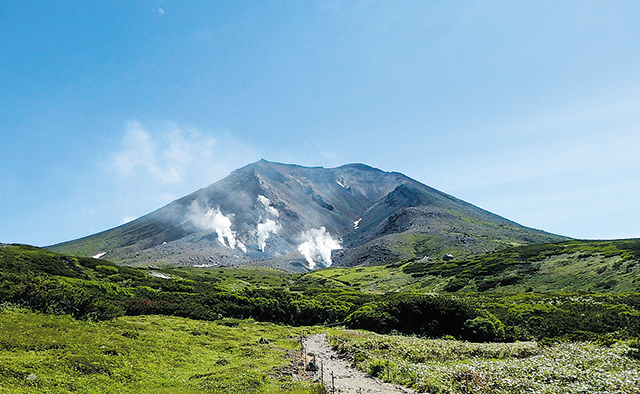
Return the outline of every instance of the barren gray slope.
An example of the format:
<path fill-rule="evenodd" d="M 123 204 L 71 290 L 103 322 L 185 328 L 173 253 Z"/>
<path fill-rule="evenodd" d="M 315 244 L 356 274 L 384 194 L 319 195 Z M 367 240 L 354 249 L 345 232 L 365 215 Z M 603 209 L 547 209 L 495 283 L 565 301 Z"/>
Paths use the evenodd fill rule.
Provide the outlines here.
<path fill-rule="evenodd" d="M 286 268 L 334 264 L 347 265 L 378 263 L 422 253 L 426 245 L 437 251 L 448 247 L 454 251 L 469 251 L 491 250 L 503 245 L 554 241 L 561 237 L 524 227 L 422 184 L 399 173 L 382 171 L 362 164 L 351 164 L 331 169 L 273 163 L 262 160 L 232 172 L 229 176 L 136 220 L 104 232 L 50 247 L 56 251 L 91 256 L 105 251 L 105 258 L 122 263 L 151 263 L 229 265 L 264 262 Z"/>

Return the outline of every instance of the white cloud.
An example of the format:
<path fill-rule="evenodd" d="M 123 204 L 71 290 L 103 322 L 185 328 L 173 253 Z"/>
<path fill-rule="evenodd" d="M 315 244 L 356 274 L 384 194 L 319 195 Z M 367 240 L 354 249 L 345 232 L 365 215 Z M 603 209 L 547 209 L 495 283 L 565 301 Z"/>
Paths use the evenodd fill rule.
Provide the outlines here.
<path fill-rule="evenodd" d="M 455 149 L 446 149 L 446 165 L 416 177 L 435 187 L 481 207 L 527 226 L 578 238 L 610 238 L 636 236 L 637 232 L 630 219 L 637 210 L 640 164 L 637 148 L 640 144 L 640 99 L 627 97 L 621 92 L 620 97 L 606 98 L 587 103 L 576 103 L 524 119 L 517 123 L 498 125 L 493 129 L 455 141 Z"/>
<path fill-rule="evenodd" d="M 105 176 L 103 183 L 104 189 L 110 183 L 115 188 L 110 193 L 118 203 L 114 203 L 121 212 L 113 214 L 117 217 L 133 214 L 139 216 L 150 212 L 180 197 L 187 195 L 220 179 L 232 171 L 253 161 L 260 157 L 252 148 L 227 131 L 223 130 L 212 131 L 182 126 L 171 122 L 153 123 L 151 127 L 134 120 L 126 123 L 119 147 L 103 161 Z"/>
<path fill-rule="evenodd" d="M 134 220 L 138 218 L 136 216 L 128 215 L 121 219 L 120 224 L 125 224 Z"/>
<path fill-rule="evenodd" d="M 95 212 L 94 208 L 89 208 L 81 205 L 80 209 L 77 210 L 73 212 L 72 217 L 81 217 L 92 216 Z"/>
<path fill-rule="evenodd" d="M 454 193 L 460 190 L 541 179 L 552 179 L 560 177 L 573 177 L 577 174 L 609 174 L 617 178 L 622 170 L 629 168 L 637 169 L 640 162 L 640 157 L 637 153 L 640 137 L 637 131 L 640 126 L 640 99 L 603 100 L 595 103 L 579 103 L 559 109 L 553 113 L 539 114 L 512 124 L 506 124 L 455 140 L 455 149 L 447 150 L 446 165 L 429 177 L 423 175 L 422 179 L 440 184 L 443 189 Z M 627 178 L 620 182 L 629 182 Z"/>
<path fill-rule="evenodd" d="M 206 161 L 211 158 L 216 141 L 215 139 L 201 134 L 195 130 L 184 130 L 175 126 L 158 136 L 154 136 L 139 122 L 131 121 L 127 125 L 122 149 L 113 156 L 113 165 L 119 175 L 126 177 L 143 175 L 141 176 L 149 177 L 157 183 L 167 184 L 183 182 L 188 172 L 194 165 L 202 160 Z"/>

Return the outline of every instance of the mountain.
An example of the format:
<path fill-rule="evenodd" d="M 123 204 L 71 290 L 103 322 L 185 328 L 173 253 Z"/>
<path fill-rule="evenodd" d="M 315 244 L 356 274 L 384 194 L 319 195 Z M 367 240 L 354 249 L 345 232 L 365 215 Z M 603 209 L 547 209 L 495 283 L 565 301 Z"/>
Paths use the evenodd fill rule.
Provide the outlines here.
<path fill-rule="evenodd" d="M 213 266 L 247 264 L 268 265 L 295 271 L 330 265 L 341 266 L 370 265 L 429 255 L 433 256 L 445 253 L 461 256 L 513 246 L 535 243 L 556 242 L 567 238 L 525 227 L 427 186 L 400 173 L 383 171 L 361 164 L 350 164 L 331 169 L 282 164 L 261 160 L 232 172 L 224 179 L 177 200 L 147 215 L 115 228 L 76 240 L 50 246 L 50 250 L 84 256 L 100 256 L 122 264 L 168 264 Z"/>

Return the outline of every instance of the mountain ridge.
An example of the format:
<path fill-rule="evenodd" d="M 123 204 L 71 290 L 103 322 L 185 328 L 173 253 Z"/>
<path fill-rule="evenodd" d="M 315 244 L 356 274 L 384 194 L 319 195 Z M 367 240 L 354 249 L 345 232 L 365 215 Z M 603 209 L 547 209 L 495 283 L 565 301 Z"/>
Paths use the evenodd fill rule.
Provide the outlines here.
<path fill-rule="evenodd" d="M 55 251 L 90 256 L 105 253 L 107 259 L 125 264 L 233 265 L 258 263 L 295 271 L 335 264 L 343 266 L 377 264 L 424 254 L 447 252 L 465 254 L 522 244 L 559 241 L 567 238 L 525 227 L 423 184 L 398 172 L 388 172 L 360 163 L 346 164 L 335 168 L 313 167 L 269 162 L 263 159 L 233 171 L 226 177 L 164 206 L 129 223 L 89 236 L 47 247 Z"/>

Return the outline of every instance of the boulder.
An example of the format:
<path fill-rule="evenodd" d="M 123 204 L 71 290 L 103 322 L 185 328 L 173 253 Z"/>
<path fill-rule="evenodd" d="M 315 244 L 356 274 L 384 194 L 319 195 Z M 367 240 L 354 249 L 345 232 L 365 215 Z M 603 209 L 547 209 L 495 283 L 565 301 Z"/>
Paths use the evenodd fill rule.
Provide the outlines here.
<path fill-rule="evenodd" d="M 307 371 L 315 372 L 319 370 L 319 368 L 318 364 L 315 360 L 311 360 L 307 365 L 305 369 Z"/>

